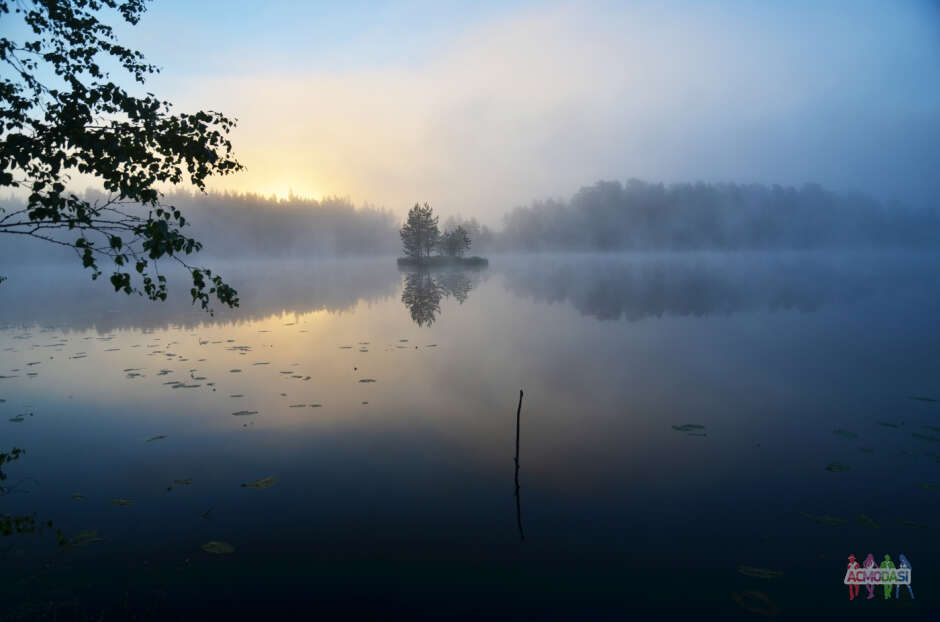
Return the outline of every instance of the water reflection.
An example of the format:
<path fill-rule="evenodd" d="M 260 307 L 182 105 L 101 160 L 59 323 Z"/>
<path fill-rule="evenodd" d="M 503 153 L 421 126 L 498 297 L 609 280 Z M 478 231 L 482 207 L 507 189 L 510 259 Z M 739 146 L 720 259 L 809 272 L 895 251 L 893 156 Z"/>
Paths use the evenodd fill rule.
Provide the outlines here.
<path fill-rule="evenodd" d="M 429 326 L 433 324 L 441 312 L 440 304 L 442 299 L 453 297 L 460 305 L 465 302 L 474 284 L 471 278 L 472 273 L 461 270 L 449 269 L 432 273 L 428 270 L 408 271 L 405 275 L 401 300 L 408 309 L 413 321 L 420 327 Z"/>
<path fill-rule="evenodd" d="M 778 254 L 755 254 L 744 259 L 725 255 L 646 255 L 569 258 L 545 257 L 536 262 L 527 261 L 504 265 L 505 286 L 513 294 L 540 302 L 568 302 L 583 315 L 603 320 L 640 320 L 651 317 L 676 316 L 702 316 L 764 310 L 793 310 L 811 312 L 835 303 L 854 302 L 890 290 L 894 296 L 904 291 L 937 292 L 940 285 L 935 263 L 913 262 L 904 255 L 850 255 Z"/>
<path fill-rule="evenodd" d="M 24 325 L 65 326 L 72 330 L 96 329 L 100 334 L 127 328 L 160 329 L 176 326 L 191 328 L 206 324 L 243 324 L 286 313 L 307 313 L 315 311 L 343 312 L 351 310 L 362 301 L 371 303 L 394 296 L 401 282 L 395 264 L 387 258 L 341 260 L 228 262 L 216 267 L 239 292 L 241 302 L 238 309 L 216 308 L 215 317 L 210 316 L 192 304 L 187 291 L 187 275 L 174 272 L 167 273 L 172 290 L 166 302 L 154 303 L 141 297 L 115 294 L 107 279 L 91 282 L 87 273 L 72 266 L 48 266 L 18 269 L 8 272 L 9 279 L 0 286 L 0 325 Z"/>

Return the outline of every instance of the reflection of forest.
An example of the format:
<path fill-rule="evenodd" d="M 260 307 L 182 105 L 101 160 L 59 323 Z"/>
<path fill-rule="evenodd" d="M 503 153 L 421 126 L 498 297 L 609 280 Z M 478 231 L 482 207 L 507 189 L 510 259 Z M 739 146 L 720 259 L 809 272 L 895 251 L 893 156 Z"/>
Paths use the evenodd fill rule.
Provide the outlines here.
<path fill-rule="evenodd" d="M 115 293 L 107 279 L 91 280 L 85 271 L 70 265 L 12 269 L 4 274 L 10 278 L 0 286 L 0 296 L 16 304 L 0 304 L 0 324 L 25 324 L 56 325 L 80 330 L 94 328 L 101 332 L 124 328 L 163 328 L 171 325 L 194 326 L 204 323 L 225 324 L 254 321 L 282 313 L 305 313 L 323 310 L 333 312 L 351 309 L 361 301 L 373 301 L 394 296 L 400 282 L 398 272 L 387 258 L 342 260 L 211 262 L 211 266 L 239 291 L 239 308 L 230 310 L 215 302 L 215 315 L 211 316 L 192 304 L 188 291 L 188 275 L 175 272 L 167 275 L 171 291 L 167 301 L 159 303 L 149 302 L 146 298 Z"/>
<path fill-rule="evenodd" d="M 940 277 L 935 256 L 922 257 L 913 262 L 909 256 L 886 254 L 741 254 L 720 255 L 626 256 L 607 256 L 569 260 L 558 256 L 538 261 L 521 261 L 505 268 L 505 285 L 514 295 L 531 298 L 538 302 L 570 302 L 581 314 L 604 320 L 624 318 L 630 321 L 663 316 L 703 316 L 753 310 L 793 310 L 811 312 L 827 305 L 849 302 L 886 292 L 935 292 L 940 290 Z"/>
<path fill-rule="evenodd" d="M 433 275 L 427 270 L 406 273 L 404 281 L 404 285 L 401 300 L 408 308 L 414 322 L 420 326 L 430 326 L 437 318 L 440 313 L 440 303 L 443 298 L 452 297 L 461 304 L 466 300 L 473 285 L 467 273 L 457 270 L 450 270 L 438 272 Z"/>

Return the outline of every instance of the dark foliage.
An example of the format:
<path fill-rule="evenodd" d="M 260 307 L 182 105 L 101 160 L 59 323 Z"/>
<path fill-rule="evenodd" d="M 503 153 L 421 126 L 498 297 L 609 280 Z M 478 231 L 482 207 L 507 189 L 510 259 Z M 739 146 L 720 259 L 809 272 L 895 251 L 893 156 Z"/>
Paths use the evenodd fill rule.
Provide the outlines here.
<path fill-rule="evenodd" d="M 0 64 L 6 73 L 0 80 L 0 188 L 20 188 L 30 193 L 23 209 L 0 209 L 0 232 L 43 240 L 73 250 L 95 279 L 103 273 L 98 260 L 110 260 L 114 266 L 110 279 L 115 291 L 144 294 L 154 300 L 166 299 L 166 280 L 155 265 L 161 258 L 173 258 L 185 266 L 192 278 L 191 297 L 207 309 L 213 294 L 224 305 L 237 306 L 237 292 L 208 269 L 188 265 L 182 258 L 200 250 L 201 243 L 180 231 L 188 222 L 177 207 L 163 204 L 156 184 L 188 182 L 201 191 L 209 175 L 234 173 L 242 168 L 232 154 L 228 135 L 235 122 L 215 111 L 172 114 L 171 105 L 150 93 L 138 98 L 113 81 L 103 66 L 116 63 L 139 84 L 159 69 L 145 62 L 143 53 L 120 46 L 111 27 L 98 19 L 116 10 L 131 25 L 137 24 L 146 7 L 144 0 L 0 0 L 0 16 L 6 32 L 12 18 L 22 18 L 30 33 L 23 42 L 0 37 Z M 108 195 L 92 202 L 67 191 L 66 185 L 76 172 L 98 179 Z"/>

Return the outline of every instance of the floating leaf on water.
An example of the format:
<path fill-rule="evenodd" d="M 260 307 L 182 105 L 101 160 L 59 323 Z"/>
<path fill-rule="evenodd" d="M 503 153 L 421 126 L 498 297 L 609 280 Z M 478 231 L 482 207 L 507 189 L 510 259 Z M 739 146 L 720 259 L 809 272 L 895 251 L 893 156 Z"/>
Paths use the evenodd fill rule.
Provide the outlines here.
<path fill-rule="evenodd" d="M 322 407 L 322 405 L 318 403 L 314 404 L 310 404 L 310 407 L 313 408 L 318 408 Z"/>
<path fill-rule="evenodd" d="M 98 537 L 98 532 L 94 530 L 82 531 L 69 539 L 69 545 L 76 547 L 86 546 L 86 545 L 105 541 L 102 538 Z"/>
<path fill-rule="evenodd" d="M 172 386 L 173 389 L 188 388 L 197 388 L 201 386 L 201 384 L 192 384 L 178 383 L 174 383 Z"/>
<path fill-rule="evenodd" d="M 933 403 L 937 402 L 937 399 L 929 397 L 923 396 L 912 396 L 911 399 L 919 401 Z"/>
<path fill-rule="evenodd" d="M 935 436 L 926 434 L 918 433 L 912 433 L 912 437 L 922 440 L 933 442 L 940 442 L 940 437 Z"/>
<path fill-rule="evenodd" d="M 882 421 L 876 421 L 877 424 L 885 427 L 898 428 L 902 426 L 903 422 L 899 423 L 895 423 Z"/>
<path fill-rule="evenodd" d="M 277 483 L 278 479 L 276 476 L 269 476 L 246 484 L 246 483 L 241 484 L 242 487 L 247 487 L 259 489 L 263 489 L 268 488 L 272 486 Z"/>
<path fill-rule="evenodd" d="M 705 425 L 695 424 L 684 424 L 682 425 L 674 425 L 671 427 L 675 430 L 685 432 L 696 431 L 705 429 Z"/>
<path fill-rule="evenodd" d="M 293 404 L 288 406 L 290 407 L 288 408 L 302 408 L 308 406 L 305 404 Z"/>
<path fill-rule="evenodd" d="M 239 369 L 232 369 L 231 368 L 230 373 L 239 373 L 243 370 Z"/>
<path fill-rule="evenodd" d="M 70 497 L 74 500 L 81 500 L 86 499 L 84 495 L 80 493 L 73 493 Z"/>
<path fill-rule="evenodd" d="M 765 568 L 748 566 L 743 565 L 738 567 L 738 572 L 746 576 L 764 579 L 774 579 L 783 576 L 784 572 Z"/>
<path fill-rule="evenodd" d="M 339 349 L 352 349 L 352 346 L 339 346 Z"/>
<path fill-rule="evenodd" d="M 858 437 L 858 434 L 848 430 L 842 429 L 833 430 L 833 434 L 836 435 L 841 436 L 845 438 L 849 438 L 853 439 Z"/>
<path fill-rule="evenodd" d="M 232 416 L 247 416 L 254 415 L 258 414 L 259 411 L 249 410 L 243 410 L 232 413 Z"/>
<path fill-rule="evenodd" d="M 859 447 L 859 451 L 865 453 L 874 453 L 875 449 L 868 447 Z"/>
<path fill-rule="evenodd" d="M 757 591 L 744 591 L 739 593 L 737 592 L 732 593 L 732 597 L 738 605 L 750 612 L 770 617 L 776 616 L 779 611 L 778 607 L 764 593 Z"/>
<path fill-rule="evenodd" d="M 230 398 L 239 398 L 243 397 L 243 394 L 232 394 L 231 393 Z"/>
<path fill-rule="evenodd" d="M 168 438 L 166 435 L 156 435 L 146 440 L 146 442 L 151 442 Z"/>
<path fill-rule="evenodd" d="M 408 342 L 408 339 L 400 339 L 399 342 L 404 343 Z"/>
<path fill-rule="evenodd" d="M 256 362 L 252 364 L 255 366 L 269 365 L 271 363 L 267 362 Z"/>
<path fill-rule="evenodd" d="M 831 462 L 824 468 L 828 471 L 833 472 L 844 472 L 850 470 L 850 467 L 842 464 L 838 462 Z"/>
<path fill-rule="evenodd" d="M 830 526 L 842 526 L 848 524 L 847 520 L 827 515 L 815 515 L 804 512 L 801 512 L 800 515 L 813 521 L 819 524 Z"/>
<path fill-rule="evenodd" d="M 940 484 L 937 483 L 921 482 L 918 484 L 921 488 L 926 489 L 940 489 Z"/>
<path fill-rule="evenodd" d="M 437 347 L 439 346 L 435 343 L 436 344 L 430 344 L 425 347 L 431 348 L 433 347 Z"/>
<path fill-rule="evenodd" d="M 364 378 L 359 380 L 360 383 L 375 383 L 376 381 L 375 379 L 369 378 Z"/>
<path fill-rule="evenodd" d="M 875 521 L 863 513 L 861 513 L 856 516 L 857 521 L 863 526 L 867 528 L 880 528 L 880 524 Z"/>
<path fill-rule="evenodd" d="M 923 425 L 922 427 L 935 432 L 940 432 L 940 427 L 936 426 L 928 425 Z"/>
<path fill-rule="evenodd" d="M 903 526 L 915 528 L 924 529 L 928 528 L 928 525 L 921 523 L 913 521 L 901 519 L 897 522 Z"/>
<path fill-rule="evenodd" d="M 25 421 L 23 415 L 18 415 L 14 417 L 9 419 L 10 422 L 21 422 Z"/>
<path fill-rule="evenodd" d="M 113 499 L 109 499 L 109 503 L 113 505 L 123 507 L 131 505 L 135 502 L 132 500 L 121 498 L 115 498 Z"/>
<path fill-rule="evenodd" d="M 217 541 L 211 541 L 201 546 L 203 550 L 211 554 L 232 554 L 235 550 L 232 545 L 225 542 Z"/>
<path fill-rule="evenodd" d="M 174 483 L 178 485 L 191 485 L 192 483 L 192 479 L 190 478 L 186 478 L 182 479 L 174 479 Z"/>
<path fill-rule="evenodd" d="M 362 401 L 361 404 L 363 405 L 367 405 L 370 403 L 367 401 Z"/>

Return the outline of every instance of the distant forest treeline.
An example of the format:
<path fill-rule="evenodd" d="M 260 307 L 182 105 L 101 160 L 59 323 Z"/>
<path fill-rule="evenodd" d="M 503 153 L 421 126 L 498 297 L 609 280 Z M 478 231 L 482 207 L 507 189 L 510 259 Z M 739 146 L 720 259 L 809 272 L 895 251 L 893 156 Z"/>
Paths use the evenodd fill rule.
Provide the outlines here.
<path fill-rule="evenodd" d="M 832 193 L 813 183 L 798 187 L 699 183 L 661 184 L 632 180 L 625 183 L 604 180 L 580 189 L 569 201 L 547 200 L 512 209 L 504 216 L 502 230 L 494 231 L 472 219 L 447 218 L 445 228 L 461 224 L 471 233 L 471 253 L 534 251 L 801 249 L 836 247 L 940 247 L 940 217 L 936 209 L 910 209 L 898 204 L 886 205 L 864 195 Z M 210 193 L 205 195 L 182 193 L 167 194 L 165 202 L 179 207 L 192 225 L 187 232 L 203 242 L 205 256 L 226 258 L 328 256 L 398 254 L 401 244 L 398 231 L 401 221 L 388 209 L 353 205 L 349 199 L 332 197 L 319 200 L 300 198 L 276 199 L 254 194 Z M 74 257 L 72 252 L 20 236 L 0 235 L 0 263 L 14 263 Z M 2 208 L 17 209 L 16 200 L 2 201 Z M 446 204 L 432 206 L 446 212 Z"/>
<path fill-rule="evenodd" d="M 911 210 L 900 205 L 884 205 L 864 195 L 832 193 L 813 183 L 800 188 L 757 185 L 683 183 L 667 185 L 631 180 L 626 183 L 603 181 L 581 189 L 568 202 L 546 201 L 513 209 L 504 218 L 504 226 L 498 237 L 501 248 L 524 250 L 595 250 L 652 249 L 671 250 L 809 248 L 868 246 L 915 246 L 940 245 L 940 218 L 934 209 Z"/>

